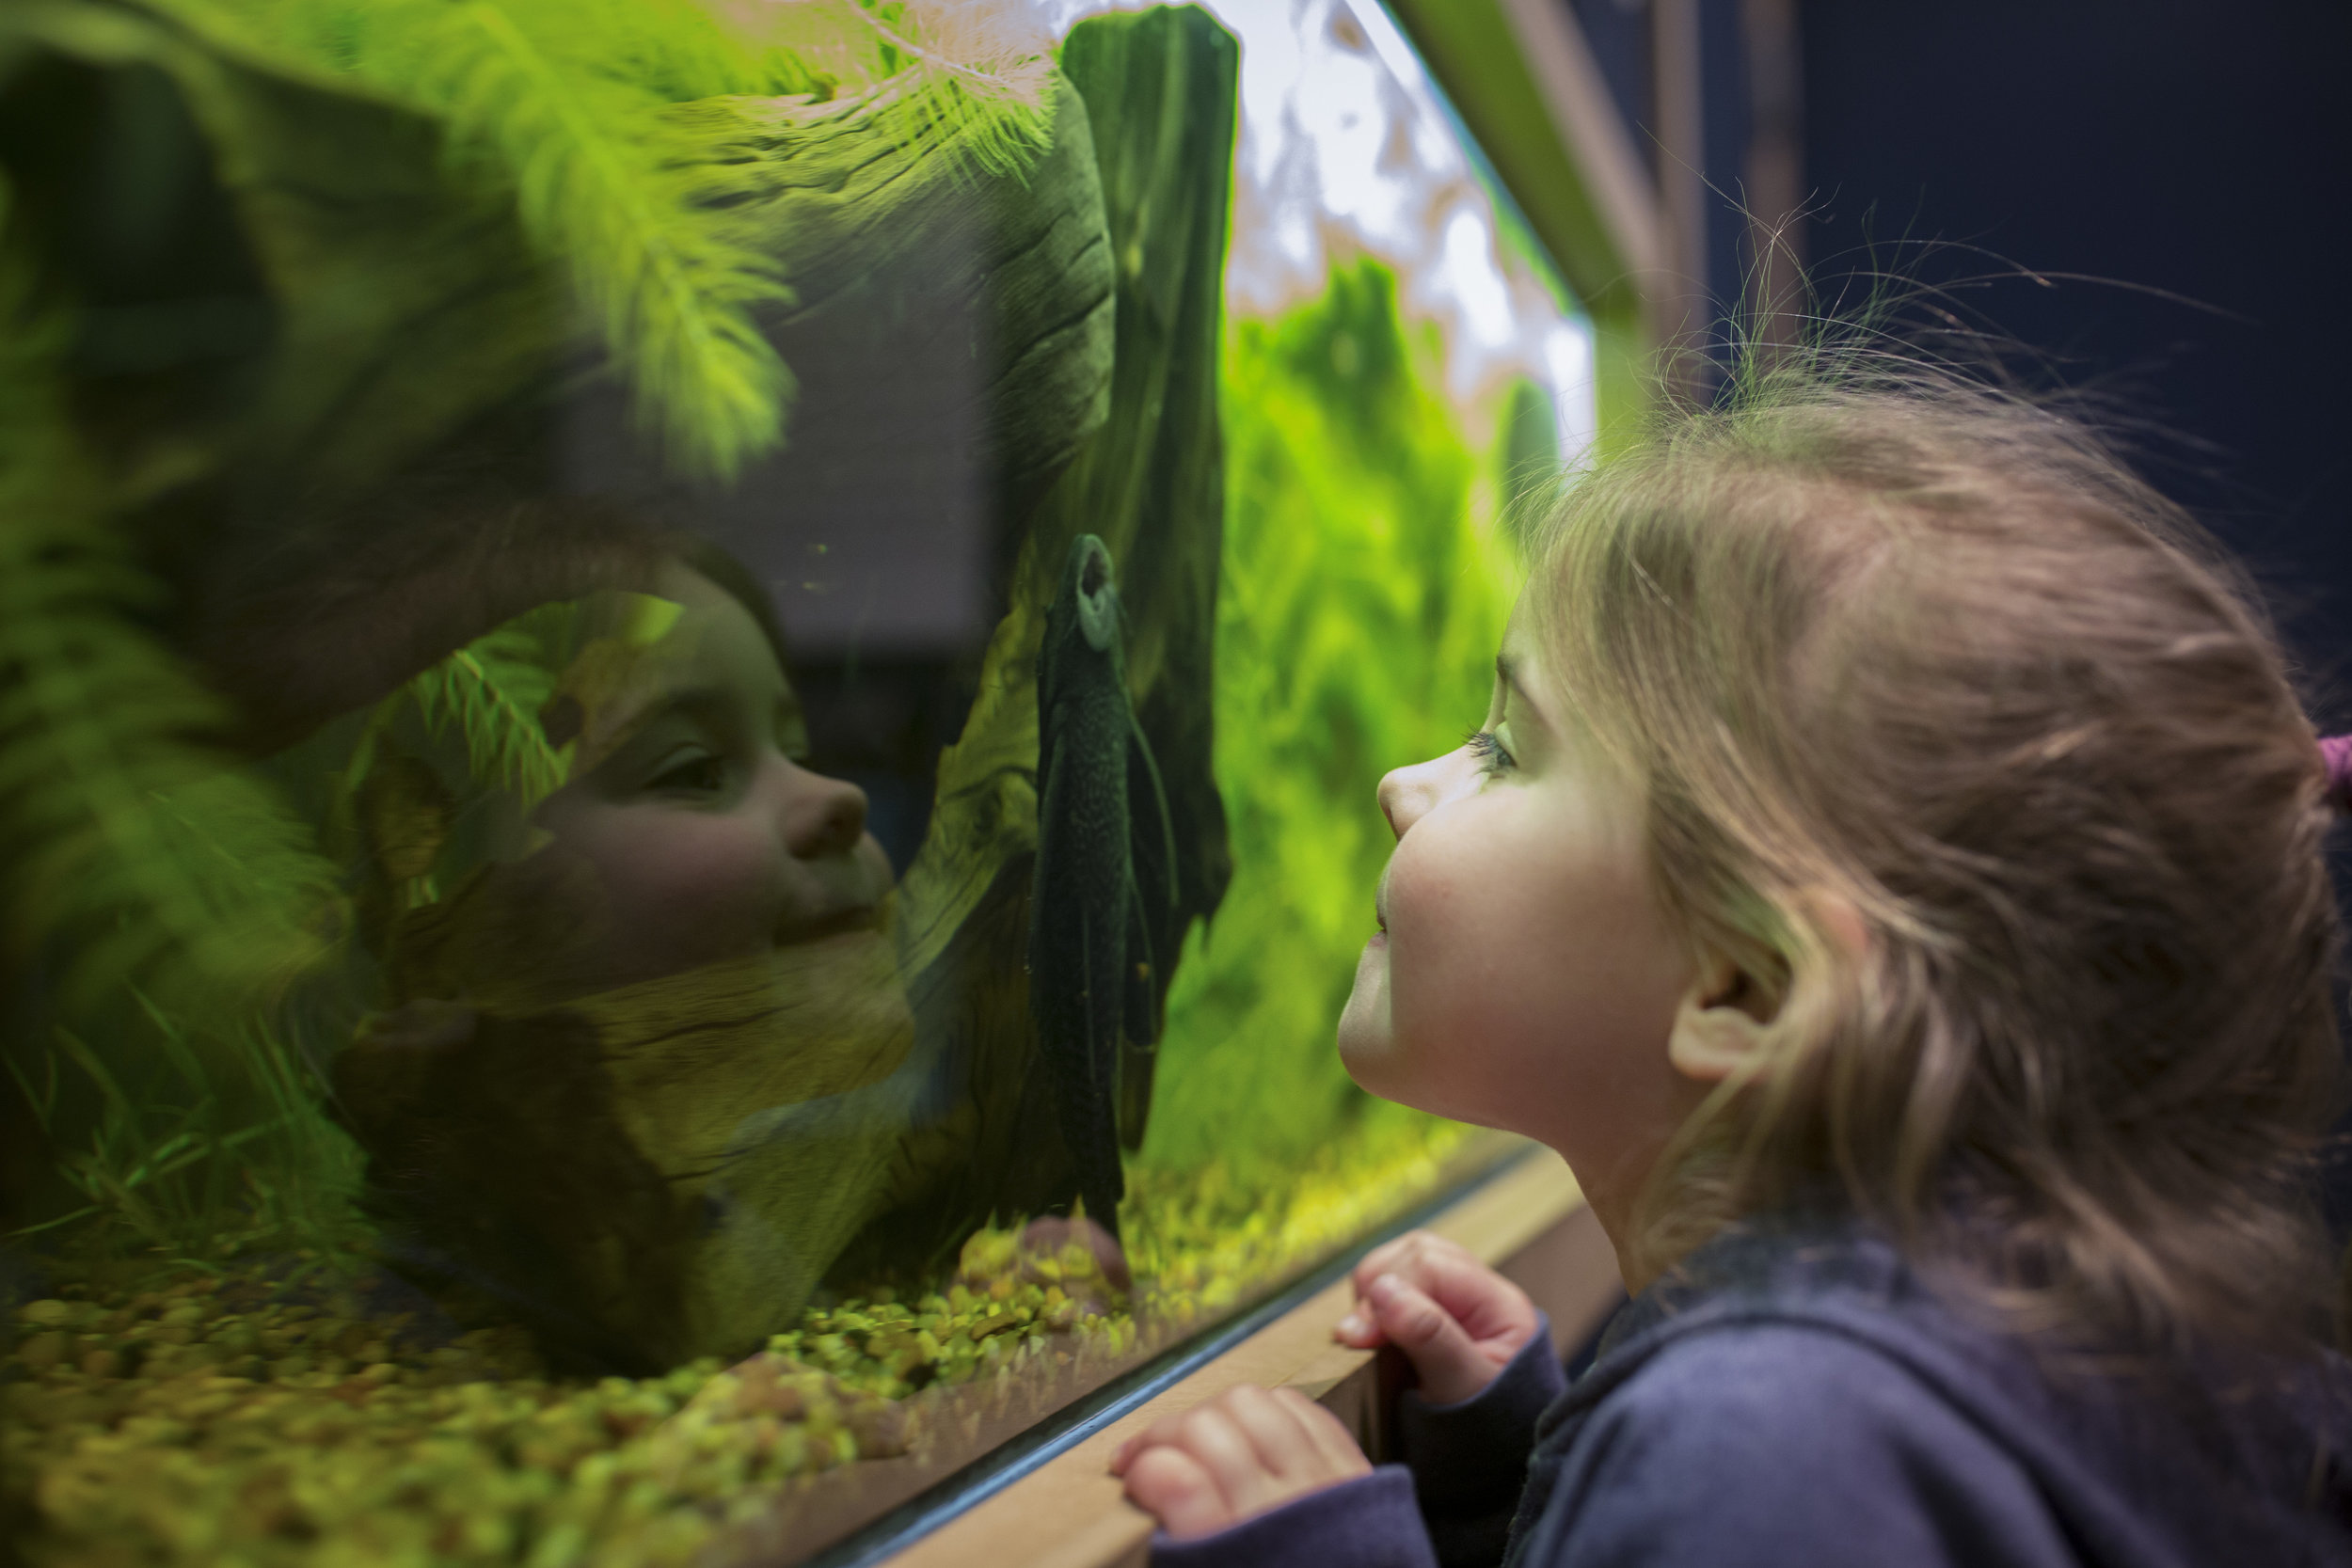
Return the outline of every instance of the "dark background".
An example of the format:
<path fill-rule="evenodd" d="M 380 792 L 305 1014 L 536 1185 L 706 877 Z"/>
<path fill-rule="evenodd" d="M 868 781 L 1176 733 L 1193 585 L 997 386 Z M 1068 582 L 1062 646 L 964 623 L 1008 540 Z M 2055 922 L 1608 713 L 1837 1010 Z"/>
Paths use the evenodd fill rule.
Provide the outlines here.
<path fill-rule="evenodd" d="M 2256 573 L 2282 618 L 2322 727 L 2352 725 L 2352 315 L 2339 296 L 2352 175 L 2352 2 L 2322 0 L 1794 0 L 1806 263 L 1824 298 L 1859 298 L 1873 266 L 1950 291 L 1948 304 L 2017 346 L 2043 378 L 2097 392 L 2128 426 L 2143 470 L 2221 537 Z M 1741 199 L 1756 115 L 1756 0 L 1697 0 L 1706 177 L 1716 189 L 1704 243 L 1706 283 L 1720 312 L 1739 300 L 1749 237 Z M 1651 0 L 1567 0 L 1652 167 L 1656 166 Z"/>
<path fill-rule="evenodd" d="M 1816 277 L 1833 287 L 1867 242 L 1943 241 L 1992 253 L 1896 246 L 1885 253 L 1926 282 L 2011 274 L 1957 293 L 1970 309 L 2037 353 L 2070 385 L 2095 387 L 2164 432 L 2137 442 L 2148 473 L 2238 551 L 2268 589 L 2306 668 L 2322 724 L 2352 726 L 2352 315 L 2344 306 L 2345 200 L 2352 193 L 2352 5 L 2343 0 L 1969 0 L 1966 5 L 1801 0 L 1804 180 L 1818 204 L 1806 235 Z"/>

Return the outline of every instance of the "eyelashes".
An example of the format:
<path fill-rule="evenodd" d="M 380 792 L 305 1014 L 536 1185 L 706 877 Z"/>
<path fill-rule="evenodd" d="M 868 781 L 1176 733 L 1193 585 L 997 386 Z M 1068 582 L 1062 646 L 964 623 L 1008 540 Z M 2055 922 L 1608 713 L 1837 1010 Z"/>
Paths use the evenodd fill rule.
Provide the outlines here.
<path fill-rule="evenodd" d="M 1493 732 L 1482 729 L 1470 731 L 1466 735 L 1464 744 L 1480 764 L 1483 771 L 1492 774 L 1515 765 L 1515 760 Z"/>
<path fill-rule="evenodd" d="M 647 784 L 648 789 L 660 792 L 713 795 L 723 792 L 727 783 L 727 766 L 724 758 L 712 753 L 696 752 L 687 753 L 671 760 Z"/>

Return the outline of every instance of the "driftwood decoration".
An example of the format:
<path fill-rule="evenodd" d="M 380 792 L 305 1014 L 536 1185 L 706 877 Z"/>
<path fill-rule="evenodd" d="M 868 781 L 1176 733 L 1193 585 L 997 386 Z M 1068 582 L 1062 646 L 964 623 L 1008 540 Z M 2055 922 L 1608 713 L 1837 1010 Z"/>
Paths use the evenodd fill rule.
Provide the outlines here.
<path fill-rule="evenodd" d="M 1038 819 L 1036 668 L 1048 607 L 1077 535 L 1098 534 L 1117 565 L 1126 625 L 1126 689 L 1166 787 L 1175 849 L 1176 896 L 1153 940 L 1156 1014 L 1189 926 L 1213 914 L 1231 874 L 1223 811 L 1212 772 L 1214 635 L 1224 483 L 1217 407 L 1222 286 L 1237 97 L 1238 46 L 1206 13 L 1187 8 L 1090 19 L 1070 32 L 1061 66 L 1086 101 L 1118 274 L 1117 334 L 1108 420 L 1032 517 L 1019 553 L 1011 604 L 990 643 L 977 701 L 957 743 L 943 755 L 930 835 L 902 889 L 916 1017 L 942 1075 L 932 1119 L 911 1132 L 900 1179 L 910 1202 L 867 1242 L 887 1251 L 947 1247 L 977 1218 L 1025 1216 L 1066 1205 L 1080 1190 L 1076 1168 L 1059 1130 L 1051 1075 L 1041 1069 L 1025 974 Z"/>
<path fill-rule="evenodd" d="M 705 1354 L 742 1354 L 794 1320 L 820 1276 L 868 1214 L 908 1108 L 902 1067 L 913 1028 L 886 942 L 856 963 L 804 947 L 646 982 L 520 1017 L 423 1002 L 380 1016 L 337 1063 L 339 1101 L 373 1157 L 372 1203 L 413 1267 L 505 1300 L 561 1358 L 649 1373 Z"/>
<path fill-rule="evenodd" d="M 778 543 L 830 540 L 838 550 L 881 513 L 917 507 L 937 515 L 930 536 L 944 541 L 961 528 L 1017 540 L 1039 501 L 1103 422 L 1108 409 L 1113 347 L 1113 270 L 1086 109 L 1068 80 L 1055 76 L 1048 100 L 1049 142 L 1015 174 L 979 170 L 941 144 L 938 129 L 883 118 L 810 122 L 791 108 L 735 98 L 680 106 L 675 115 L 708 150 L 701 184 L 741 245 L 776 256 L 794 298 L 762 314 L 761 325 L 798 381 L 787 444 L 719 488 L 698 487 L 685 500 L 697 523 L 783 585 L 800 564 Z M 646 449 L 630 441 L 620 388 L 610 387 L 576 398 L 566 406 L 566 483 L 626 492 L 662 485 Z"/>

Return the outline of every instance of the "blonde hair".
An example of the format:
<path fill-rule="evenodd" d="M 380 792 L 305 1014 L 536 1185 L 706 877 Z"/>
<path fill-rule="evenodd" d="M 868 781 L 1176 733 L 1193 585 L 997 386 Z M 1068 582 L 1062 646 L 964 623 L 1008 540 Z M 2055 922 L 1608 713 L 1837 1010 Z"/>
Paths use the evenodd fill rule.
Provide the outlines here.
<path fill-rule="evenodd" d="M 2324 1245 L 2311 1202 L 2312 1158 L 2341 1093 L 2330 978 L 2339 939 L 2323 858 L 2325 769 L 2275 637 L 2242 575 L 2085 424 L 2020 394 L 1914 360 L 1823 350 L 1755 373 L 1721 407 L 1679 411 L 1566 492 L 1534 539 L 1534 609 L 1565 696 L 1645 793 L 1654 873 L 1671 917 L 1695 951 L 1727 957 L 1776 1004 L 1768 1061 L 1714 1095 L 1661 1163 L 1639 1215 L 1647 1258 L 1665 1263 L 1725 1223 L 1831 1189 L 1927 1261 L 1960 1265 L 2017 1324 L 2110 1344 L 2309 1343 L 2327 1288 Z M 1861 917 L 1859 952 L 1824 913 L 1843 906 Z"/>

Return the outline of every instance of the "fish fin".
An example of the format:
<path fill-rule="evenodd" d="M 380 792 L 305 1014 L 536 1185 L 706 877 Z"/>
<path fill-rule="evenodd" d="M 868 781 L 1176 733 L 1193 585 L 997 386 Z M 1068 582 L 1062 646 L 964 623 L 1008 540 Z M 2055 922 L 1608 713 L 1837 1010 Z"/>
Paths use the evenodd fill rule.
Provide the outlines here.
<path fill-rule="evenodd" d="M 1030 899 L 1030 931 L 1027 963 L 1033 976 L 1041 971 L 1044 946 L 1050 939 L 1046 928 L 1053 901 L 1048 895 L 1060 847 L 1058 841 L 1064 797 L 1068 788 L 1068 767 L 1057 747 L 1041 749 L 1036 849 L 1032 867 Z M 1030 1003 L 1033 1019 L 1040 1017 L 1039 995 L 1033 985 Z"/>
<path fill-rule="evenodd" d="M 1131 1151 L 1140 1149 L 1148 1124 L 1155 1067 L 1160 1021 L 1159 1003 L 1164 993 L 1148 927 L 1131 872 L 1127 893 L 1128 927 L 1122 982 L 1123 1017 L 1117 1087 L 1118 1130 L 1120 1145 Z"/>
<path fill-rule="evenodd" d="M 1147 1037 L 1158 1038 L 1159 1016 L 1181 946 L 1184 924 L 1178 858 L 1172 816 L 1150 743 L 1131 713 L 1128 762 L 1128 845 L 1134 884 L 1133 896 L 1154 959 L 1152 1022 Z"/>
<path fill-rule="evenodd" d="M 1178 902 L 1177 857 L 1172 814 L 1151 745 L 1130 706 L 1129 713 L 1129 829 L 1132 861 L 1144 873 L 1138 878 L 1148 921 L 1168 918 Z M 1136 786 L 1139 781 L 1149 787 L 1139 791 Z M 1139 809 L 1138 800 L 1148 800 L 1149 806 Z"/>

